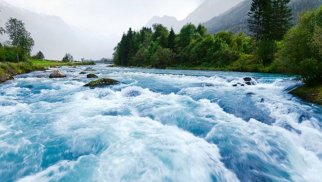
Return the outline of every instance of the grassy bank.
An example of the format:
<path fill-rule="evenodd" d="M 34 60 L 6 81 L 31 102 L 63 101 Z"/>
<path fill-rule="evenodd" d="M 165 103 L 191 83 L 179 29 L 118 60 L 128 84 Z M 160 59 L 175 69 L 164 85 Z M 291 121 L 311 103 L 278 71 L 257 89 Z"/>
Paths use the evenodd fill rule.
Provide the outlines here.
<path fill-rule="evenodd" d="M 10 62 L 0 62 L 0 83 L 12 79 L 14 75 L 27 73 L 33 71 L 42 70 L 46 69 L 50 67 L 71 66 L 90 65 L 96 64 L 92 62 L 66 62 L 54 61 L 44 60 L 46 61 L 40 60 L 29 60 L 31 61 L 14 63 Z"/>
<path fill-rule="evenodd" d="M 302 99 L 310 102 L 315 103 L 322 106 L 322 84 L 315 86 L 303 86 L 296 89 L 291 92 L 291 94 L 292 94 L 299 97 L 299 98 L 303 98 Z"/>

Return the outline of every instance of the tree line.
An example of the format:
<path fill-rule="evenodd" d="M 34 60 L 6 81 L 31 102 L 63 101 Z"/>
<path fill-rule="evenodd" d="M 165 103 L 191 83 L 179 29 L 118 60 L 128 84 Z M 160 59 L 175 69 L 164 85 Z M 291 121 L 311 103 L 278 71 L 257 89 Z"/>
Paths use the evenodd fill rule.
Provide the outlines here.
<path fill-rule="evenodd" d="M 10 18 L 5 25 L 5 28 L 1 27 L 0 28 L 0 35 L 4 35 L 4 34 L 8 35 L 9 39 L 10 40 L 2 44 L 0 42 L 0 62 L 16 62 L 27 61 L 31 58 L 32 59 L 41 60 L 45 60 L 45 56 L 42 51 L 37 52 L 35 55 L 31 55 L 31 52 L 34 45 L 34 41 L 32 37 L 31 38 L 31 33 L 26 30 L 25 25 L 22 21 L 15 18 Z M 72 55 L 68 53 L 66 53 L 64 57 L 63 56 L 62 61 L 67 62 L 75 61 Z"/>
<path fill-rule="evenodd" d="M 315 10 L 304 13 L 301 17 L 296 25 L 292 27 L 291 21 L 292 17 L 292 13 L 288 6 L 289 0 L 253 0 L 249 14 L 248 25 L 252 35 L 247 35 L 243 33 L 234 34 L 230 32 L 221 32 L 214 34 L 209 34 L 204 26 L 200 25 L 187 24 L 177 33 L 171 29 L 169 30 L 161 24 L 155 24 L 152 28 L 144 27 L 140 31 L 135 31 L 130 28 L 122 37 L 115 49 L 113 57 L 115 64 L 122 66 L 137 66 L 161 68 L 173 67 L 182 68 L 210 68 L 214 69 L 239 71 L 282 72 L 302 75 L 306 83 L 321 83 L 322 79 L 322 36 L 322 7 Z"/>

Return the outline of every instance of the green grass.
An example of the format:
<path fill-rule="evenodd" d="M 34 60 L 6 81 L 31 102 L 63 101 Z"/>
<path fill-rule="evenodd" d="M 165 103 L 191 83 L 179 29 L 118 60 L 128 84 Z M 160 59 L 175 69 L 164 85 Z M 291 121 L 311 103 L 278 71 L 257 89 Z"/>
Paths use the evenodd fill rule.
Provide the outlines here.
<path fill-rule="evenodd" d="M 92 62 L 66 62 L 58 61 L 42 60 L 31 60 L 31 63 L 36 67 L 44 68 L 51 67 L 69 66 L 73 66 L 88 65 L 92 65 L 96 63 Z"/>
<path fill-rule="evenodd" d="M 321 85 L 313 86 L 303 86 L 296 89 L 292 91 L 291 90 L 291 94 L 295 95 L 304 100 L 315 103 L 322 106 L 322 83 Z"/>
<path fill-rule="evenodd" d="M 26 73 L 33 71 L 49 69 L 47 68 L 51 67 L 72 66 L 88 65 L 92 65 L 96 63 L 92 62 L 63 62 L 59 61 L 41 60 L 30 60 L 26 62 L 11 63 L 13 62 L 0 62 L 0 83 L 8 80 L 12 79 L 14 75 Z"/>

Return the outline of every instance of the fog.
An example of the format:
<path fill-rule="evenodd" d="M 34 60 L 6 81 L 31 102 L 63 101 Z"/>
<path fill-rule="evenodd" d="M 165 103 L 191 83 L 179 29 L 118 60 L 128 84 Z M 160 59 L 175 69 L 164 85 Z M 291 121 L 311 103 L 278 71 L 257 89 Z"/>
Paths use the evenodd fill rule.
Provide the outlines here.
<path fill-rule="evenodd" d="M 1 12 L 0 23 L 3 27 L 4 22 L 11 16 L 22 19 L 35 40 L 35 46 L 33 50 L 35 52 L 42 50 L 47 58 L 52 59 L 61 59 L 64 53 L 68 52 L 78 59 L 83 58 L 87 58 L 98 59 L 104 57 L 112 57 L 113 50 L 123 33 L 130 27 L 138 29 L 145 25 L 154 16 L 171 15 L 179 20 L 183 20 L 201 4 L 204 0 L 107 0 L 14 0 L 0 0 L 0 8 Z"/>

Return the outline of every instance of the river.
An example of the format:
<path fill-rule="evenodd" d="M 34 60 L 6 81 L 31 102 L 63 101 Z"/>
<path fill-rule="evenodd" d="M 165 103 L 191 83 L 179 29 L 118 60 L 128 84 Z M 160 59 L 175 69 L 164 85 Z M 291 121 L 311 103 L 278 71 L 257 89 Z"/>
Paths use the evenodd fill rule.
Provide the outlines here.
<path fill-rule="evenodd" d="M 155 182 L 198 182 L 271 181 L 282 182 L 293 181 L 322 182 L 322 107 L 304 102 L 287 92 L 302 83 L 290 76 L 269 74 L 202 71 L 189 71 L 107 67 L 101 64 L 93 67 L 99 77 L 106 77 L 118 80 L 121 84 L 104 88 L 90 89 L 82 86 L 91 80 L 80 74 L 86 67 L 65 67 L 60 69 L 67 74 L 67 78 L 57 79 L 48 79 L 49 72 L 40 71 L 17 76 L 12 80 L 0 85 L 0 181 L 62 181 L 69 182 L 82 181 L 135 182 L 140 181 Z M 243 77 L 250 77 L 257 81 L 256 85 L 233 87 L 237 83 L 243 83 Z"/>

